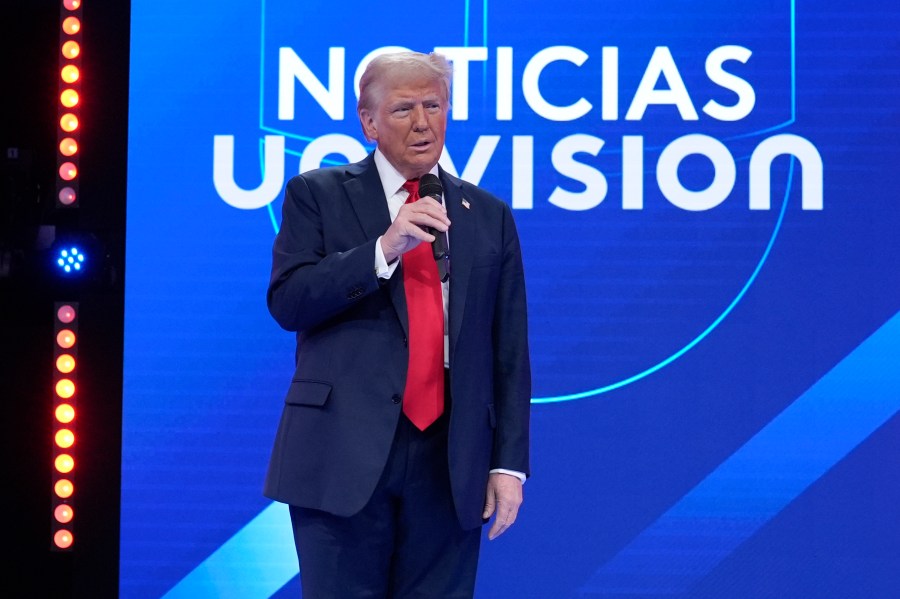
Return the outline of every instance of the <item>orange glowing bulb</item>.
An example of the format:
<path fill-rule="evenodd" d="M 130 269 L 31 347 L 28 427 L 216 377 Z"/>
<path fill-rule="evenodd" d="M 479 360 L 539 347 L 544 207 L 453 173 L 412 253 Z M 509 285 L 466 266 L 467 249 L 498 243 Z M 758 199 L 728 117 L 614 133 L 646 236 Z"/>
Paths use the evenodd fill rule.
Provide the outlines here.
<path fill-rule="evenodd" d="M 69 429 L 60 429 L 55 435 L 55 441 L 58 447 L 66 449 L 73 446 L 75 442 L 75 436 L 73 432 Z"/>
<path fill-rule="evenodd" d="M 70 398 L 74 395 L 75 391 L 75 386 L 74 382 L 69 379 L 60 379 L 57 383 L 55 387 L 57 395 L 62 398 L 66 399 Z"/>
<path fill-rule="evenodd" d="M 63 180 L 70 181 L 74 179 L 77 175 L 77 168 L 74 163 L 70 162 L 65 162 L 60 166 L 59 171 L 59 175 Z"/>
<path fill-rule="evenodd" d="M 77 92 L 73 89 L 64 89 L 60 96 L 60 101 L 62 105 L 68 108 L 71 108 L 77 105 L 79 101 L 79 96 Z"/>
<path fill-rule="evenodd" d="M 56 546 L 61 549 L 68 549 L 72 545 L 74 540 L 71 532 L 65 529 L 61 529 L 54 534 L 53 541 Z"/>
<path fill-rule="evenodd" d="M 59 145 L 59 149 L 61 154 L 65 156 L 73 156 L 78 150 L 78 145 L 76 140 L 70 137 L 62 139 Z"/>
<path fill-rule="evenodd" d="M 74 511 L 72 507 L 66 504 L 59 504 L 54 510 L 54 518 L 59 522 L 64 524 L 69 522 L 73 520 L 74 515 Z"/>
<path fill-rule="evenodd" d="M 62 28 L 64 32 L 70 35 L 74 35 L 80 30 L 81 26 L 80 20 L 76 17 L 70 16 L 63 21 Z"/>
<path fill-rule="evenodd" d="M 65 82 L 70 84 L 75 82 L 79 79 L 80 73 L 78 68 L 74 65 L 67 65 L 62 68 L 61 73 L 61 79 Z"/>
<path fill-rule="evenodd" d="M 58 332 L 57 337 L 57 342 L 59 346 L 65 349 L 73 347 L 75 343 L 76 339 L 74 332 L 68 329 L 63 329 Z"/>
<path fill-rule="evenodd" d="M 73 356 L 69 354 L 62 354 L 57 358 L 56 363 L 57 371 L 67 374 L 73 371 L 75 367 L 76 362 Z"/>
<path fill-rule="evenodd" d="M 60 126 L 64 131 L 68 132 L 72 132 L 78 128 L 78 118 L 74 114 L 70 113 L 65 113 L 60 119 Z"/>
<path fill-rule="evenodd" d="M 62 323 L 68 324 L 75 320 L 76 314 L 75 308 L 70 305 L 66 304 L 59 307 L 57 311 L 57 317 Z"/>
<path fill-rule="evenodd" d="M 63 499 L 66 499 L 72 496 L 74 492 L 74 487 L 73 483 L 69 480 L 65 479 L 59 479 L 54 485 L 54 491 L 57 496 Z"/>
<path fill-rule="evenodd" d="M 67 58 L 74 58 L 81 54 L 81 48 L 75 40 L 70 40 L 63 44 L 62 49 L 63 56 Z"/>
<path fill-rule="evenodd" d="M 67 473 L 71 472 L 74 468 L 74 460 L 71 455 L 65 454 L 60 454 L 55 460 L 55 467 L 58 472 L 63 473 Z"/>
<path fill-rule="evenodd" d="M 55 411 L 55 416 L 58 422 L 65 424 L 71 423 L 75 418 L 75 411 L 73 406 L 69 404 L 64 403 L 59 405 L 58 405 Z"/>
<path fill-rule="evenodd" d="M 77 57 L 80 53 L 80 46 L 77 42 L 73 40 L 69 40 L 64 43 L 61 48 L 61 51 L 64 56 L 69 59 L 73 59 Z"/>

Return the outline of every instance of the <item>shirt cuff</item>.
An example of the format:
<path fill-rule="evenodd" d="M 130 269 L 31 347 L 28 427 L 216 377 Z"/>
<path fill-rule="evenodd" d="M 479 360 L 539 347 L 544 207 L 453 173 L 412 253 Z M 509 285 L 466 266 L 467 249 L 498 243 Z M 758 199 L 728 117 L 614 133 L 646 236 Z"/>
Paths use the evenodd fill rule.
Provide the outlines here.
<path fill-rule="evenodd" d="M 392 264 L 388 264 L 384 255 L 380 242 L 382 237 L 381 236 L 376 240 L 375 249 L 375 255 L 374 270 L 376 277 L 384 279 L 389 279 L 396 269 L 399 260 L 395 260 Z"/>
<path fill-rule="evenodd" d="M 526 478 L 525 473 L 513 470 L 506 469 L 500 468 L 490 470 L 490 473 L 500 473 L 514 476 L 520 480 L 524 485 Z"/>

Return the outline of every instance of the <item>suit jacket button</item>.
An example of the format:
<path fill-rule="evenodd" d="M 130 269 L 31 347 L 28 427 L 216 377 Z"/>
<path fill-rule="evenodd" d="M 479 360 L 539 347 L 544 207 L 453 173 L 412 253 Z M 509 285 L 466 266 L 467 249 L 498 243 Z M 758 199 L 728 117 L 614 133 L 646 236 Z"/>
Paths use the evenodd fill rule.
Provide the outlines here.
<path fill-rule="evenodd" d="M 394 394 L 391 399 L 393 404 L 399 404 L 401 401 L 401 396 L 398 394 Z"/>

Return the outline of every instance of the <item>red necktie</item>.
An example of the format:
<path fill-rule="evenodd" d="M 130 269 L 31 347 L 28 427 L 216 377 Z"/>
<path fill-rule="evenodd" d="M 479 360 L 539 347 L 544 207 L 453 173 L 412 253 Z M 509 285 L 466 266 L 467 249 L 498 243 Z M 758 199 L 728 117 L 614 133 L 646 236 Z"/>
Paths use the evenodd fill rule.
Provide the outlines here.
<path fill-rule="evenodd" d="M 402 268 L 409 324 L 409 360 L 406 385 L 403 402 L 403 412 L 418 429 L 424 430 L 440 416 L 444 407 L 443 305 L 442 292 L 437 266 L 429 243 L 422 242 L 412 250 L 405 253 L 402 258 Z M 419 184 L 418 179 L 405 182 L 403 186 L 409 193 L 407 204 L 419 200 L 418 188 Z"/>

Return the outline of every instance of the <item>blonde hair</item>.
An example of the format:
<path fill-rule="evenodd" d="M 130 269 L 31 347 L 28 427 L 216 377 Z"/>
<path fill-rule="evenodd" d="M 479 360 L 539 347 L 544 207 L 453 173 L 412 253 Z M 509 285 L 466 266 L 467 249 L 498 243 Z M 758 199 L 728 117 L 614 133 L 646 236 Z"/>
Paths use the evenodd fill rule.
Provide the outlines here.
<path fill-rule="evenodd" d="M 432 52 L 428 54 L 407 51 L 379 55 L 368 64 L 360 80 L 360 92 L 358 104 L 358 111 L 373 109 L 381 100 L 390 86 L 414 79 L 425 79 L 441 82 L 445 95 L 445 101 L 449 104 L 450 85 L 452 70 L 450 63 L 443 55 Z"/>

